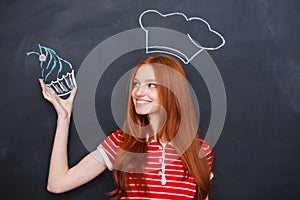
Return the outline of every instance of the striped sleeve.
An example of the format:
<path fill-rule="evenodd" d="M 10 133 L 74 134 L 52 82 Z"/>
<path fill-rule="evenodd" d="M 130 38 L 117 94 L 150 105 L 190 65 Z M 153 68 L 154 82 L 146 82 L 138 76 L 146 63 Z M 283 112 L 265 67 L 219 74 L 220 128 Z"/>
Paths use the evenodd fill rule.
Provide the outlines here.
<path fill-rule="evenodd" d="M 213 153 L 211 148 L 207 142 L 205 140 L 201 139 L 200 138 L 201 148 L 202 152 L 200 153 L 204 154 L 204 155 L 207 159 L 211 174 L 210 173 L 210 178 L 211 180 L 214 176 L 212 169 L 213 161 Z"/>
<path fill-rule="evenodd" d="M 111 170 L 113 169 L 113 164 L 117 153 L 119 148 L 123 141 L 123 136 L 121 131 L 116 131 L 112 133 L 102 142 L 100 144 L 97 148 L 97 149 L 103 158 L 108 169 Z"/>

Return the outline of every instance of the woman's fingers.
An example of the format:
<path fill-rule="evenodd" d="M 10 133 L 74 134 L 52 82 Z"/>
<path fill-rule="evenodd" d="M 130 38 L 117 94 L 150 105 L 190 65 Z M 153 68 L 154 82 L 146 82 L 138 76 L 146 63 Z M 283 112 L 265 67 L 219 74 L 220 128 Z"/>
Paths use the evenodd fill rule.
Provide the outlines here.
<path fill-rule="evenodd" d="M 47 86 L 45 84 L 42 79 L 39 79 L 40 84 L 42 89 L 42 91 L 44 98 L 49 97 L 49 92 Z"/>
<path fill-rule="evenodd" d="M 73 101 L 77 91 L 77 87 L 75 87 L 71 90 L 70 95 L 67 99 L 61 99 L 54 91 L 47 87 L 47 86 L 43 81 L 42 79 L 39 79 L 40 84 L 42 88 L 42 93 L 45 99 L 51 102 L 56 108 L 58 104 L 59 105 L 62 106 L 62 107 L 67 109 L 68 108 L 72 108 Z"/>
<path fill-rule="evenodd" d="M 40 84 L 42 89 L 42 93 L 45 99 L 47 96 L 46 92 L 46 88 L 45 84 L 42 79 L 39 79 Z"/>
<path fill-rule="evenodd" d="M 42 89 L 42 93 L 45 99 L 49 101 L 54 107 L 58 115 L 67 116 L 71 115 L 72 109 L 73 100 L 76 94 L 77 88 L 78 87 L 73 88 L 70 93 L 70 95 L 67 99 L 63 99 L 58 96 L 51 88 L 47 87 L 47 86 L 42 79 L 39 79 L 40 84 Z"/>
<path fill-rule="evenodd" d="M 45 85 L 42 79 L 38 79 L 41 87 L 42 89 L 43 91 L 44 89 L 44 85 Z"/>
<path fill-rule="evenodd" d="M 75 87 L 71 90 L 69 98 L 72 102 L 75 96 L 77 91 L 77 87 Z"/>
<path fill-rule="evenodd" d="M 52 99 L 56 98 L 56 93 L 55 95 L 54 91 L 50 90 L 43 81 L 42 79 L 39 79 L 40 85 L 41 85 L 42 91 L 44 98 L 50 101 Z"/>

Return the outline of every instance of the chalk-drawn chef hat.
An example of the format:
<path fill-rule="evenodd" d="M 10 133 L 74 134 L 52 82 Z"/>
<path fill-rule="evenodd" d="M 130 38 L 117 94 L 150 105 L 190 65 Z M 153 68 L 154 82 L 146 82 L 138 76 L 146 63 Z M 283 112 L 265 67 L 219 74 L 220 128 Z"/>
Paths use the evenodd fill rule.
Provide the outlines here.
<path fill-rule="evenodd" d="M 185 14 L 177 12 L 167 14 L 163 14 L 156 10 L 145 10 L 139 17 L 139 23 L 141 27 L 145 32 L 146 36 L 146 53 L 165 53 L 170 54 L 177 57 L 187 64 L 196 56 L 204 50 L 216 50 L 220 48 L 225 45 L 225 40 L 223 36 L 219 33 L 211 28 L 208 22 L 201 18 L 197 17 L 192 17 L 188 18 Z M 193 39 L 189 33 L 186 34 L 186 37 L 183 41 L 182 37 L 177 39 L 176 34 L 173 34 L 175 30 L 168 29 L 163 27 L 164 25 L 162 22 L 161 27 L 157 28 L 151 27 L 143 20 L 146 17 L 150 17 L 154 15 L 159 15 L 154 17 L 157 19 L 157 16 L 161 21 L 170 17 L 180 17 L 184 18 L 187 23 L 195 20 L 201 22 L 205 24 L 209 32 L 220 38 L 221 43 L 216 46 L 204 46 L 200 45 L 197 41 Z"/>

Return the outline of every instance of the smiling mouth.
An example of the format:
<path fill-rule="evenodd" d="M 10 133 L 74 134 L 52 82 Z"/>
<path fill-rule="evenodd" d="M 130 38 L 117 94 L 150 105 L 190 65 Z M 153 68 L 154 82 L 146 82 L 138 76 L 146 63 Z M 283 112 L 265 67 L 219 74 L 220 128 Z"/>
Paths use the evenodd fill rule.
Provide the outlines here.
<path fill-rule="evenodd" d="M 147 104 L 151 103 L 151 101 L 143 100 L 136 100 L 136 103 L 139 104 Z"/>

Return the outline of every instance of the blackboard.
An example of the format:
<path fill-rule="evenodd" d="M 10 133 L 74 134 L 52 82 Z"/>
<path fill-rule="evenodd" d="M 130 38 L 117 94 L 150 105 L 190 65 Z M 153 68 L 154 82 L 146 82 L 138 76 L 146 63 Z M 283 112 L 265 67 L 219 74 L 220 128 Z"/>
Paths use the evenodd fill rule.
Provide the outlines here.
<path fill-rule="evenodd" d="M 43 99 L 38 81 L 41 74 L 36 58 L 26 56 L 26 52 L 36 50 L 39 43 L 54 49 L 62 56 L 70 61 L 77 72 L 88 54 L 100 43 L 117 34 L 127 30 L 140 28 L 138 21 L 139 15 L 147 9 L 156 9 L 163 13 L 181 12 L 189 16 L 199 16 L 211 23 L 214 28 L 224 35 L 226 43 L 222 49 L 208 52 L 217 65 L 226 90 L 227 104 L 226 120 L 221 135 L 213 149 L 215 154 L 214 167 L 214 177 L 210 196 L 211 200 L 284 199 L 300 199 L 300 154 L 298 148 L 300 144 L 300 59 L 299 55 L 300 15 L 300 2 L 293 0 L 246 0 L 208 1 L 204 0 L 170 1 L 115 1 L 101 0 L 79 1 L 35 1 L 0 1 L 0 13 L 1 77 L 0 81 L 1 95 L 0 171 L 1 199 L 91 199 L 109 199 L 105 194 L 114 188 L 111 173 L 107 171 L 91 182 L 75 190 L 59 195 L 50 194 L 46 189 L 48 168 L 56 121 L 56 115 L 51 105 Z M 129 67 L 133 65 L 146 54 L 143 48 L 120 56 L 107 69 L 99 82 L 95 99 L 95 107 L 98 119 L 106 135 L 117 127 L 110 111 L 111 90 L 116 82 Z M 190 65 L 186 65 L 186 71 L 188 78 L 198 97 L 201 114 L 200 126 L 201 134 L 205 135 L 211 116 L 211 103 L 209 93 L 202 76 Z M 73 120 L 70 127 L 69 150 L 69 165 L 75 165 L 88 151 L 82 143 Z M 174 21 L 174 28 L 180 28 Z"/>

